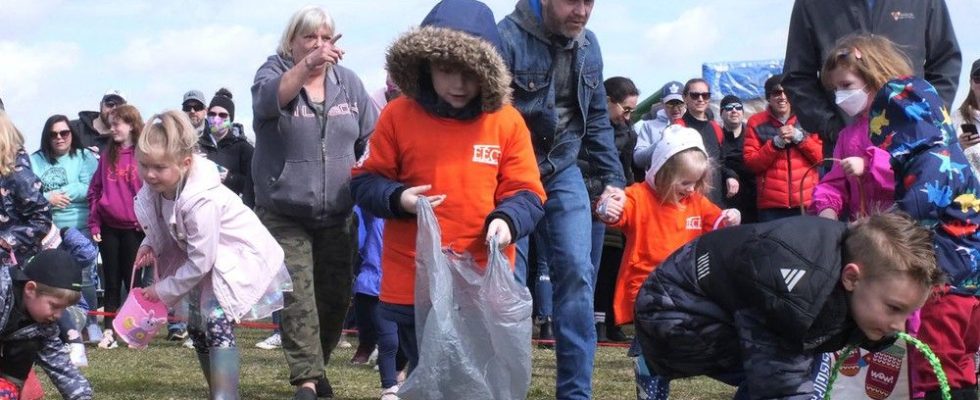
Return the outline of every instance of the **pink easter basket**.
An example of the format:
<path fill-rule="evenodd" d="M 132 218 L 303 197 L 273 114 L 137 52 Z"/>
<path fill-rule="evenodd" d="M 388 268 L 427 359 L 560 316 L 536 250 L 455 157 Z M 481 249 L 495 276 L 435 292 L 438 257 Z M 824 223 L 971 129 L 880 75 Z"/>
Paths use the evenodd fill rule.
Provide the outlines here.
<path fill-rule="evenodd" d="M 156 335 L 160 329 L 166 325 L 168 312 L 166 305 L 161 301 L 154 302 L 146 299 L 143 295 L 143 289 L 138 287 L 134 288 L 136 268 L 134 269 L 129 293 L 127 299 L 117 313 L 112 324 L 116 334 L 125 342 L 132 347 L 142 349 L 147 348 L 149 343 Z M 159 280 L 154 266 L 154 283 Z"/>

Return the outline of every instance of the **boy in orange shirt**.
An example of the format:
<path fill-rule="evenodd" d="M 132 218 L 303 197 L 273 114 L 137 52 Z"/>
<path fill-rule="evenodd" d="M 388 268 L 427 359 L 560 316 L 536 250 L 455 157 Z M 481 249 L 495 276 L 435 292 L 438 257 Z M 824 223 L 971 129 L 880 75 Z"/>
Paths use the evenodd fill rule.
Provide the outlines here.
<path fill-rule="evenodd" d="M 487 258 L 487 241 L 495 235 L 503 246 L 531 232 L 543 214 L 542 205 L 545 197 L 527 127 L 518 111 L 509 105 L 511 76 L 498 52 L 500 40 L 491 10 L 485 5 L 473 0 L 446 0 L 437 4 L 418 28 L 402 36 L 388 50 L 386 66 L 392 80 L 405 94 L 387 105 L 380 117 L 364 158 L 353 171 L 352 191 L 358 206 L 386 219 L 382 257 L 382 277 L 379 309 L 381 316 L 397 323 L 400 345 L 413 367 L 418 364 L 418 344 L 415 337 L 414 307 L 415 243 L 417 231 L 415 216 L 418 198 L 426 193 L 438 193 L 428 196 L 441 225 L 443 245 L 457 252 L 471 254 L 477 263 L 485 265 Z M 514 250 L 508 247 L 506 253 L 513 262 Z"/>

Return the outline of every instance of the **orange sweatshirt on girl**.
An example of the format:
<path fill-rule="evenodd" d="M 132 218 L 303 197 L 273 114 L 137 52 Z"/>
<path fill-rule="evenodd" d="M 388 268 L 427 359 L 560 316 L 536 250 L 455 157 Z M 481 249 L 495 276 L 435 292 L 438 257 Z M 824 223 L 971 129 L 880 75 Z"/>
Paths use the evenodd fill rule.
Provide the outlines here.
<path fill-rule="evenodd" d="M 621 229 L 627 239 L 617 279 L 613 303 L 616 325 L 632 323 L 634 315 L 634 306 L 638 292 L 643 282 L 657 266 L 676 250 L 691 240 L 714 229 L 714 225 L 721 216 L 721 210 L 700 193 L 695 193 L 682 200 L 680 204 L 664 203 L 653 189 L 645 181 L 631 185 L 625 190 L 626 198 L 622 215 L 618 221 L 608 225 Z"/>

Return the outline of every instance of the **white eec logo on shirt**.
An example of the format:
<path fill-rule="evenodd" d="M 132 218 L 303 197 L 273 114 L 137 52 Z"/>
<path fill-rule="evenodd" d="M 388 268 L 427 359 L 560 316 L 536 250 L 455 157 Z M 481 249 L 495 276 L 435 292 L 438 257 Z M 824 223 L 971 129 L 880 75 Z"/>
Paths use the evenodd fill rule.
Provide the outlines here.
<path fill-rule="evenodd" d="M 686 218 L 686 230 L 702 230 L 702 221 L 700 216 L 694 216 Z"/>
<path fill-rule="evenodd" d="M 496 145 L 474 145 L 473 162 L 494 165 L 498 165 L 499 159 L 501 154 L 500 147 Z"/>

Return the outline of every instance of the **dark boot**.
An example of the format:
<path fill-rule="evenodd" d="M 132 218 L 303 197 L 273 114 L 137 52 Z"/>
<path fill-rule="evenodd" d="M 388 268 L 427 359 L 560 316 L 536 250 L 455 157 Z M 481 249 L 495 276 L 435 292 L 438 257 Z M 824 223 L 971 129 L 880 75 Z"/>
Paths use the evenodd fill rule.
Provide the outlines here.
<path fill-rule="evenodd" d="M 625 335 L 620 327 L 613 325 L 608 325 L 606 331 L 606 335 L 607 339 L 611 342 L 619 343 L 626 342 L 630 341 L 630 338 Z"/>
<path fill-rule="evenodd" d="M 595 325 L 597 337 L 597 342 L 607 342 L 609 341 L 606 334 L 607 329 L 606 328 L 606 324 L 602 322 L 600 322 Z"/>
<path fill-rule="evenodd" d="M 210 392 L 211 384 L 211 376 L 210 357 L 208 353 L 204 353 L 196 352 L 197 356 L 200 366 L 205 378 L 205 380 Z"/>
<path fill-rule="evenodd" d="M 239 400 L 239 395 L 238 391 L 240 375 L 240 360 L 239 351 L 237 347 L 220 348 L 214 347 L 209 349 L 209 355 L 211 375 L 211 389 L 210 400 Z"/>
<path fill-rule="evenodd" d="M 538 340 L 554 340 L 553 327 L 551 318 L 545 318 L 541 323 L 539 329 L 539 334 Z"/>
<path fill-rule="evenodd" d="M 326 376 L 321 376 L 316 382 L 315 386 L 316 390 L 315 389 L 316 394 L 319 399 L 334 399 L 334 394 L 332 388 L 332 386 Z"/>

